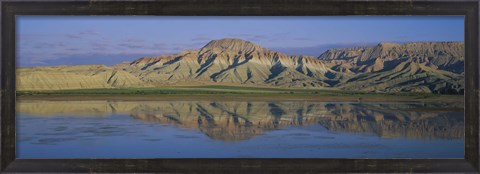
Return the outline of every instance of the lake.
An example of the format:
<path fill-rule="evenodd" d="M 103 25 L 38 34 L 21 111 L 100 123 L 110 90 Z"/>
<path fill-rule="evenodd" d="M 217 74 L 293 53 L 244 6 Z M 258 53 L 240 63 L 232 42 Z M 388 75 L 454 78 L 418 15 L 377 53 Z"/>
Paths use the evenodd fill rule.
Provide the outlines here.
<path fill-rule="evenodd" d="M 290 101 L 98 101 L 68 101 L 22 100 L 17 103 L 17 158 L 24 158 L 464 158 L 464 115 L 461 104 L 441 103 L 402 102 L 390 103 Z"/>

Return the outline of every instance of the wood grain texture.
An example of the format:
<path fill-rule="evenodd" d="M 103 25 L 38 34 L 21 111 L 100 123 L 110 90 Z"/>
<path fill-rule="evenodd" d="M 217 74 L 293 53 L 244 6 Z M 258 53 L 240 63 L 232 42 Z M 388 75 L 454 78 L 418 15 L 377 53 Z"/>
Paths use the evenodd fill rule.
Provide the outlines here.
<path fill-rule="evenodd" d="M 28 159 L 16 159 L 4 172 L 45 172 L 47 173 L 56 172 L 138 172 L 193 173 L 279 173 L 305 173 L 334 172 L 475 172 L 474 168 L 462 159 L 357 159 L 134 159 L 44 159 L 40 160 Z"/>
<path fill-rule="evenodd" d="M 478 171 L 479 169 L 479 107 L 479 94 L 478 96 L 479 90 L 479 42 L 478 28 L 479 20 L 478 5 L 470 9 L 465 16 L 465 29 L 466 27 L 465 38 L 466 49 L 465 70 L 465 139 L 465 159 L 471 163 Z"/>
<path fill-rule="evenodd" d="M 248 0 L 162 0 L 158 1 L 1 1 L 1 47 L 0 106 L 1 118 L 0 151 L 1 155 L 0 168 L 3 172 L 151 172 L 212 173 L 308 173 L 331 172 L 471 172 L 479 171 L 479 100 L 480 96 L 479 87 L 479 27 L 479 2 L 475 0 L 456 1 L 452 0 L 408 1 L 331 1 L 309 0 L 266 0 L 262 1 Z M 466 77 L 465 92 L 465 159 L 15 159 L 15 15 L 165 15 L 188 16 L 269 16 L 366 15 L 465 15 L 465 46 L 466 52 L 465 65 Z"/>
<path fill-rule="evenodd" d="M 429 1 L 334 1 L 308 0 L 265 0 L 261 1 L 251 0 L 204 0 L 200 1 L 188 0 L 162 0 L 160 1 L 89 1 L 35 2 L 5 2 L 5 4 L 15 6 L 17 15 L 149 15 L 204 16 L 310 16 L 321 15 L 325 16 L 340 15 L 441 15 L 464 15 L 474 2 L 442 1 L 435 2 Z"/>
<path fill-rule="evenodd" d="M 1 31 L 2 47 L 1 70 L 2 70 L 0 78 L 1 82 L 0 84 L 1 92 L 0 101 L 1 99 L 1 116 L 0 120 L 1 126 L 1 135 L 0 146 L 1 154 L 0 169 L 3 170 L 8 166 L 8 164 L 15 160 L 15 89 L 15 20 L 13 11 L 13 7 L 2 4 L 2 33 Z"/>

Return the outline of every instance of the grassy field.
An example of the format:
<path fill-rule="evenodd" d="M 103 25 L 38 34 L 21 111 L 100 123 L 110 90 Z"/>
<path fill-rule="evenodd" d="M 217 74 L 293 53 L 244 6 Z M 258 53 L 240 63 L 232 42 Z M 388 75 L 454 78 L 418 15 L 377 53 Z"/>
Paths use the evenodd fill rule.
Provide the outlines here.
<path fill-rule="evenodd" d="M 330 90 L 278 88 L 254 87 L 224 86 L 183 86 L 181 87 L 136 88 L 95 89 L 58 90 L 46 91 L 18 91 L 17 96 L 21 99 L 64 99 L 67 97 L 73 100 L 94 99 L 106 99 L 137 100 L 187 100 L 214 99 L 219 100 L 223 99 L 228 100 L 302 100 L 329 101 L 434 101 L 457 102 L 463 102 L 463 95 L 444 95 L 424 93 L 374 93 L 351 91 Z"/>

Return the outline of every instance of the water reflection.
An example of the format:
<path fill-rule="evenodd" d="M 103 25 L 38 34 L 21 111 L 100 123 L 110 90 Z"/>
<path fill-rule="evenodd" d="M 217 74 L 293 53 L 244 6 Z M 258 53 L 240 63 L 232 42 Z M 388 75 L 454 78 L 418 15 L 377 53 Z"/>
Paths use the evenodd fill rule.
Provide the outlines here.
<path fill-rule="evenodd" d="M 462 106 L 442 103 L 388 103 L 384 104 L 374 103 L 333 103 L 300 101 L 296 102 L 266 102 L 257 101 L 253 102 L 241 101 L 222 102 L 210 101 L 150 101 L 146 102 L 92 101 L 22 101 L 17 104 L 17 112 L 33 116 L 48 117 L 66 116 L 83 117 L 106 117 L 116 113 L 129 115 L 133 118 L 144 122 L 174 125 L 181 128 L 197 130 L 213 139 L 225 141 L 237 141 L 250 139 L 267 131 L 280 129 L 290 126 L 304 126 L 319 124 L 331 131 L 336 131 L 374 134 L 381 137 L 403 137 L 429 139 L 433 138 L 450 139 L 456 139 L 463 138 L 464 122 Z"/>

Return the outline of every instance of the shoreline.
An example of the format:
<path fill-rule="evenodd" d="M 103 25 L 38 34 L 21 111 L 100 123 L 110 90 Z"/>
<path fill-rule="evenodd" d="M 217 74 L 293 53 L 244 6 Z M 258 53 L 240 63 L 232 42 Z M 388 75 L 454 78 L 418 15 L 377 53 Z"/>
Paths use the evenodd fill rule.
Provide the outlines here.
<path fill-rule="evenodd" d="M 464 96 L 431 96 L 427 97 L 417 96 L 407 96 L 385 95 L 358 95 L 350 96 L 346 95 L 338 96 L 314 95 L 309 95 L 305 94 L 301 95 L 276 95 L 242 94 L 159 94 L 137 95 L 114 95 L 110 94 L 90 95 L 67 95 L 55 94 L 53 95 L 41 95 L 17 96 L 17 100 L 41 100 L 64 101 L 68 101 L 77 100 L 81 101 L 96 100 L 106 100 L 129 101 L 189 101 L 202 100 L 231 101 L 306 101 L 329 102 L 442 102 L 446 103 L 455 102 L 455 103 L 459 102 L 464 103 Z"/>

